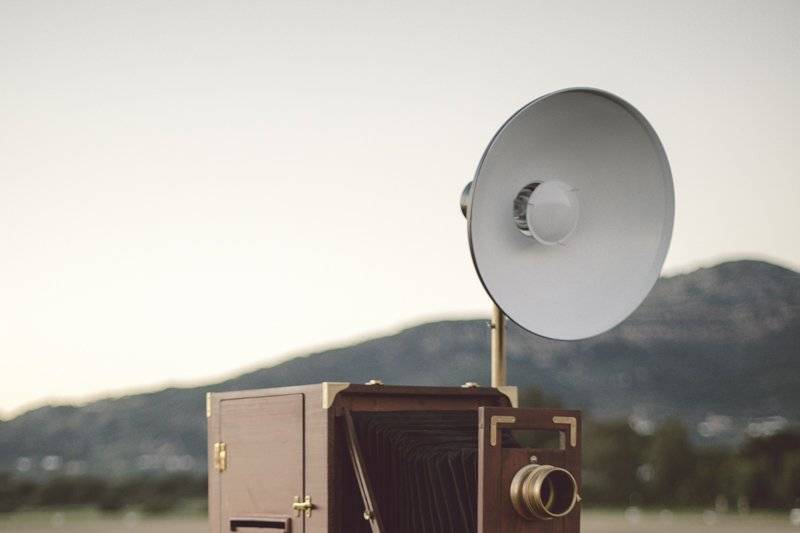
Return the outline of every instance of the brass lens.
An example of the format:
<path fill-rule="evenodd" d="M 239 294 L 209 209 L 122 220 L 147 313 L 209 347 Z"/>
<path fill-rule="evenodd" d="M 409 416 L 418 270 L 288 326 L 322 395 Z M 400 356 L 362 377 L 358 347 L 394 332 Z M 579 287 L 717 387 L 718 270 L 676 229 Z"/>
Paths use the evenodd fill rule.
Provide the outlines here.
<path fill-rule="evenodd" d="M 548 520 L 565 516 L 573 509 L 578 499 L 577 483 L 572 475 L 566 470 L 555 466 L 532 464 L 524 467 L 515 474 L 510 487 L 510 494 L 512 505 L 519 514 L 525 518 L 531 520 L 537 519 Z"/>

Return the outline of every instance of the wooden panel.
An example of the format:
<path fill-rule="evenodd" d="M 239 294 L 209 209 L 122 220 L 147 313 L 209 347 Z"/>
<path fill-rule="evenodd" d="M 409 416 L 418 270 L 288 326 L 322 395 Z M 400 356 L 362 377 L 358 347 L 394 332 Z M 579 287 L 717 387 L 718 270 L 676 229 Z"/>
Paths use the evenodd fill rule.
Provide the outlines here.
<path fill-rule="evenodd" d="M 294 496 L 298 496 L 302 499 L 304 495 L 304 398 L 302 394 L 288 394 L 271 396 L 222 399 L 219 403 L 219 439 L 226 443 L 227 457 L 227 469 L 218 476 L 220 491 L 220 531 L 227 531 L 231 517 L 291 515 Z M 292 518 L 294 532 L 303 532 L 302 518 Z"/>
<path fill-rule="evenodd" d="M 305 493 L 312 496 L 314 508 L 311 517 L 305 518 L 305 533 L 328 533 L 329 529 L 329 513 L 331 493 L 328 489 L 329 448 L 328 429 L 328 410 L 322 408 L 323 386 L 319 384 L 211 393 L 210 404 L 211 408 L 208 423 L 209 459 L 213 448 L 213 443 L 219 441 L 219 408 L 222 402 L 230 400 L 299 394 L 304 395 L 305 427 Z M 220 533 L 220 516 L 219 475 L 213 468 L 213 462 L 209 460 L 209 520 L 211 527 L 211 533 Z M 300 531 L 299 526 L 295 524 L 295 532 Z"/>
<path fill-rule="evenodd" d="M 545 409 L 515 409 L 486 407 L 479 410 L 478 533 L 578 533 L 580 528 L 580 502 L 565 518 L 548 521 L 537 520 L 533 521 L 524 520 L 513 508 L 509 494 L 511 480 L 518 470 L 529 463 L 532 455 L 536 455 L 538 464 L 548 464 L 565 468 L 575 477 L 580 495 L 581 481 L 580 445 L 581 438 L 580 411 Z M 498 432 L 503 428 L 556 430 L 564 432 L 562 449 L 506 448 L 502 447 L 502 439 L 498 436 L 496 446 L 491 446 L 491 419 L 495 416 L 511 416 L 516 420 L 512 423 L 498 423 Z M 570 436 L 571 426 L 553 421 L 557 418 L 575 418 L 575 446 L 572 446 Z"/>

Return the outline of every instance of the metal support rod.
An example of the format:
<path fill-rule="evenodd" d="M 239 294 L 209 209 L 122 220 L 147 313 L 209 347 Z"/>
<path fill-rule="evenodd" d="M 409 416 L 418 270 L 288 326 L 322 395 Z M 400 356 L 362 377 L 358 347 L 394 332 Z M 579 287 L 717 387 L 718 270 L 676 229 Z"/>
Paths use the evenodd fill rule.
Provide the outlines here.
<path fill-rule="evenodd" d="M 504 314 L 497 305 L 493 305 L 491 323 L 490 321 L 491 333 L 491 387 L 505 386 L 507 377 L 506 370 L 505 337 L 506 331 Z"/>

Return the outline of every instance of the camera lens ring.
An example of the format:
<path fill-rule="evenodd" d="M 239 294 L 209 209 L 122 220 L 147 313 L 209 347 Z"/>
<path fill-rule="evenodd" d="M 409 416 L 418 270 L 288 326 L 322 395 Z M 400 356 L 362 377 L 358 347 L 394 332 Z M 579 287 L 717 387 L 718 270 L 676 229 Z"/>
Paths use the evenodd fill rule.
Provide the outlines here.
<path fill-rule="evenodd" d="M 517 512 L 527 520 L 550 520 L 563 517 L 570 513 L 579 499 L 576 480 L 570 472 L 562 468 L 549 465 L 530 464 L 521 468 L 515 475 L 510 486 L 510 493 L 512 505 Z"/>

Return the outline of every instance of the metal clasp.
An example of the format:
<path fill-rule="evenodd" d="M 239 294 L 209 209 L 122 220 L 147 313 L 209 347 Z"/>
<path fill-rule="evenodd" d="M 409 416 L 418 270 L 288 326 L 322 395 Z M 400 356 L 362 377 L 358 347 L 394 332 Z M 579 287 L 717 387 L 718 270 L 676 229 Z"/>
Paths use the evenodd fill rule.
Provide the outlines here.
<path fill-rule="evenodd" d="M 294 501 L 292 505 L 293 510 L 296 512 L 296 517 L 301 517 L 304 511 L 306 517 L 311 517 L 313 506 L 310 495 L 306 495 L 304 500 L 302 502 L 299 496 L 294 496 Z"/>

